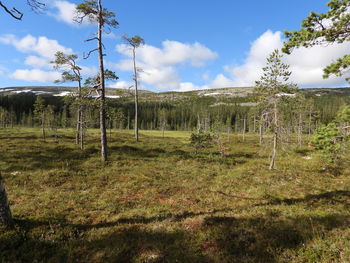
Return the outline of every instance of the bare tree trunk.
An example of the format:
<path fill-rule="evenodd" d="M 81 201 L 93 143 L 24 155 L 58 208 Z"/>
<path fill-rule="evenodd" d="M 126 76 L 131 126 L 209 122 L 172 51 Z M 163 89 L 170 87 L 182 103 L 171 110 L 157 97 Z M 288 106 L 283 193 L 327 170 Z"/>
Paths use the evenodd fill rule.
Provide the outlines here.
<path fill-rule="evenodd" d="M 82 116 L 83 118 L 82 109 L 81 101 L 82 97 L 81 82 L 82 81 L 78 80 L 78 92 L 79 100 L 77 112 L 77 116 L 76 135 L 76 144 L 79 145 L 80 143 L 80 148 L 83 149 L 83 142 L 82 144 L 83 137 L 82 139 L 83 133 L 82 131 L 83 127 L 83 123 Z"/>
<path fill-rule="evenodd" d="M 197 116 L 197 133 L 200 133 L 202 129 L 201 124 L 200 117 L 198 113 Z"/>
<path fill-rule="evenodd" d="M 79 129 L 80 135 L 79 137 L 80 141 L 80 149 L 83 150 L 84 148 L 84 127 L 83 112 L 81 108 L 80 113 L 80 122 L 79 126 L 80 125 Z"/>
<path fill-rule="evenodd" d="M 312 116 L 311 111 L 310 109 L 309 116 L 309 123 L 308 127 L 309 125 L 308 130 L 308 141 L 310 141 L 311 133 L 311 124 Z"/>
<path fill-rule="evenodd" d="M 243 121 L 243 143 L 245 141 L 245 137 L 246 127 L 246 118 L 244 118 Z"/>
<path fill-rule="evenodd" d="M 45 119 L 46 117 L 44 112 L 42 115 L 42 133 L 44 141 L 46 140 L 45 125 Z"/>
<path fill-rule="evenodd" d="M 260 116 L 259 127 L 259 145 L 261 146 L 263 142 L 263 115 Z"/>
<path fill-rule="evenodd" d="M 2 224 L 9 227 L 13 225 L 13 221 L 12 216 L 8 202 L 6 191 L 5 189 L 1 175 L 0 176 L 0 224 Z"/>
<path fill-rule="evenodd" d="M 80 133 L 81 121 L 80 106 L 79 104 L 78 106 L 77 117 L 76 132 L 76 144 L 79 145 L 80 141 Z"/>
<path fill-rule="evenodd" d="M 253 121 L 253 132 L 255 135 L 256 129 L 256 117 L 254 114 Z"/>
<path fill-rule="evenodd" d="M 278 134 L 278 116 L 277 107 L 277 103 L 275 100 L 274 105 L 274 129 L 273 146 L 273 151 L 271 156 L 271 160 L 269 168 L 271 170 L 275 168 L 275 163 L 277 152 Z"/>
<path fill-rule="evenodd" d="M 107 143 L 106 124 L 106 120 L 105 97 L 105 82 L 104 73 L 103 54 L 102 35 L 103 11 L 102 7 L 101 0 L 98 0 L 98 7 L 99 11 L 98 16 L 99 16 L 98 29 L 98 48 L 99 60 L 100 82 L 100 103 L 99 107 L 100 115 L 100 120 L 101 142 L 101 158 L 102 162 L 103 162 L 107 161 L 108 157 L 107 148 Z"/>
<path fill-rule="evenodd" d="M 303 114 L 299 113 L 299 117 L 298 128 L 298 145 L 301 146 L 302 144 L 302 115 Z"/>
<path fill-rule="evenodd" d="M 275 162 L 277 151 L 277 132 L 274 133 L 273 142 L 273 150 L 270 163 L 269 169 L 271 170 L 275 168 Z"/>
<path fill-rule="evenodd" d="M 127 129 L 130 130 L 130 115 L 129 110 L 128 108 L 128 112 L 127 125 Z"/>
<path fill-rule="evenodd" d="M 139 141 L 139 134 L 138 117 L 138 89 L 137 72 L 136 66 L 135 51 L 135 47 L 133 47 L 133 59 L 134 73 L 135 91 L 135 122 L 134 133 L 136 141 Z"/>
<path fill-rule="evenodd" d="M 135 85 L 134 101 L 135 103 L 135 111 L 134 130 L 134 134 L 136 141 L 139 141 L 139 130 L 138 111 L 138 86 L 137 75 L 136 60 L 136 56 L 135 51 L 136 47 L 134 45 L 132 50 L 133 52 L 133 61 L 134 75 L 133 77 Z"/>

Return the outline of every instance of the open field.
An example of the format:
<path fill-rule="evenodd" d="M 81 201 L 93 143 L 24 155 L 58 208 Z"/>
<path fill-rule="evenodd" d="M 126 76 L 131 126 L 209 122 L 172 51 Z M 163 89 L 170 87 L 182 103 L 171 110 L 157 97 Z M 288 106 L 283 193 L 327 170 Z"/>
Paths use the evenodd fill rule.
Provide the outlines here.
<path fill-rule="evenodd" d="M 42 142 L 39 130 L 34 129 L 14 128 L 0 130 L 0 169 L 4 179 L 16 225 L 12 230 L 0 229 L 0 262 L 239 262 L 350 262 L 350 167 L 347 160 L 336 174 L 324 168 L 324 162 L 310 149 L 304 148 L 281 154 L 277 162 L 277 170 L 268 171 L 267 152 L 258 146 L 258 138 L 247 134 L 245 142 L 236 134 L 224 139 L 228 149 L 226 157 L 222 158 L 214 147 L 194 155 L 188 139 L 190 132 L 165 132 L 165 139 L 159 131 L 141 131 L 141 142 L 135 143 L 131 131 L 113 131 L 109 142 L 110 160 L 105 166 L 101 166 L 99 155 L 98 131 L 90 130 L 86 148 L 83 152 L 74 145 L 73 130 L 59 130 L 60 139 L 56 143 L 52 137 Z"/>

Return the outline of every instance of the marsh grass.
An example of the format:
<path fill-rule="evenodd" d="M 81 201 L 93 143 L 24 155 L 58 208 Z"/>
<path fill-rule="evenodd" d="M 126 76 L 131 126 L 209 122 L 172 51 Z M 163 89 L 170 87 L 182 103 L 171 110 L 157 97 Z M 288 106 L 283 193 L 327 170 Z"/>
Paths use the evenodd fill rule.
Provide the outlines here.
<path fill-rule="evenodd" d="M 258 138 L 253 135 L 247 135 L 244 143 L 240 136 L 232 135 L 226 145 L 229 151 L 223 159 L 215 146 L 194 154 L 189 142 L 190 132 L 166 132 L 163 139 L 160 131 L 141 131 L 140 142 L 136 143 L 131 132 L 123 131 L 113 131 L 109 143 L 110 159 L 106 165 L 101 165 L 99 157 L 98 130 L 89 130 L 85 150 L 81 152 L 75 144 L 73 130 L 59 130 L 58 144 L 52 137 L 43 142 L 37 129 L 0 129 L 0 165 L 16 224 L 14 229 L 0 229 L 0 262 L 311 262 L 350 262 L 350 173 L 347 160 L 342 163 L 341 171 L 336 175 L 324 169 L 325 164 L 311 149 L 303 148 L 281 154 L 277 162 L 277 170 L 268 171 L 268 150 L 261 150 L 258 145 Z"/>

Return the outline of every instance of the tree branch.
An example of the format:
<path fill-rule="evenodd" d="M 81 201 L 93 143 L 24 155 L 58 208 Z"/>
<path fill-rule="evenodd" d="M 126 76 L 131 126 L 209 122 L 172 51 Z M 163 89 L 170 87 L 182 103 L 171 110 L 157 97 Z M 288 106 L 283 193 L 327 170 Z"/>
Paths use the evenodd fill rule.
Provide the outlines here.
<path fill-rule="evenodd" d="M 83 54 L 83 58 L 85 59 L 89 58 L 92 53 L 98 51 L 98 48 L 96 48 L 94 49 L 89 51 L 87 55 Z"/>
<path fill-rule="evenodd" d="M 83 42 L 88 42 L 94 40 L 98 40 L 98 38 L 96 37 L 91 38 L 87 39 Z"/>
<path fill-rule="evenodd" d="M 13 7 L 10 11 L 0 0 L 0 5 L 5 11 L 6 12 L 10 15 L 15 19 L 18 20 L 22 20 L 23 14 L 23 13 L 19 11 L 15 8 Z"/>

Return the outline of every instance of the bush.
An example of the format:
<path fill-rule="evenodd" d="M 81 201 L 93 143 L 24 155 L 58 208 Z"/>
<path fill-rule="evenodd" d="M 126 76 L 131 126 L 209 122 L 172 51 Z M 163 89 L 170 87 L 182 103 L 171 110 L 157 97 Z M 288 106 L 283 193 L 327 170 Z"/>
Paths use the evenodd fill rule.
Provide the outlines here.
<path fill-rule="evenodd" d="M 211 146 L 213 141 L 213 137 L 210 133 L 206 133 L 200 132 L 202 133 L 192 133 L 190 139 L 190 144 L 194 149 L 196 154 L 197 154 L 199 150 L 206 148 Z"/>
<path fill-rule="evenodd" d="M 315 147 L 317 150 L 321 150 L 324 154 L 327 159 L 331 162 L 335 162 L 336 161 L 340 158 L 340 154 L 342 149 L 342 145 L 341 143 L 344 139 L 342 135 L 341 134 L 340 129 L 334 124 L 336 123 L 330 123 L 326 126 L 322 127 L 317 130 L 313 138 L 312 143 Z"/>

